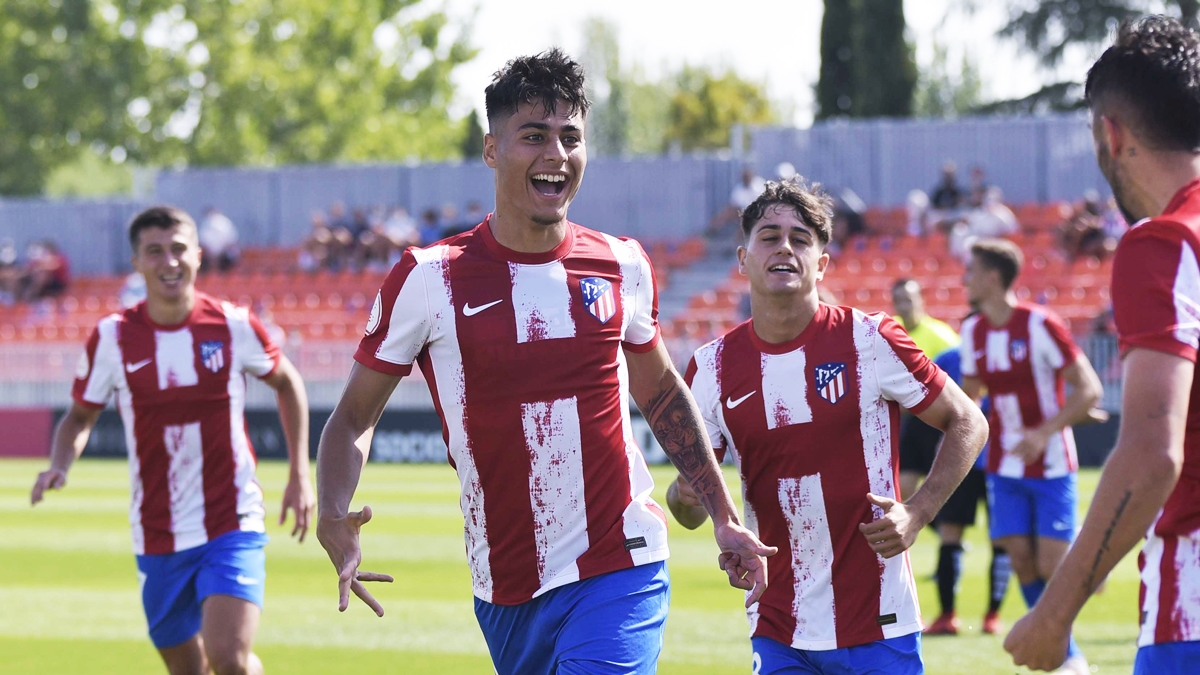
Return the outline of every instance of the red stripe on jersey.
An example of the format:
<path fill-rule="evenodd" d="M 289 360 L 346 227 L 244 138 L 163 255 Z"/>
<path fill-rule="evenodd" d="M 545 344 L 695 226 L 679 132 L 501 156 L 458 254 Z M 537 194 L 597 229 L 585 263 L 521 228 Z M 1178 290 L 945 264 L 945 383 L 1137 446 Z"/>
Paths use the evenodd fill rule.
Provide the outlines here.
<path fill-rule="evenodd" d="M 1158 614 L 1155 630 L 1155 644 L 1179 641 L 1180 629 L 1176 615 L 1180 592 L 1178 568 L 1176 558 L 1178 547 L 1178 538 L 1173 536 L 1163 538 L 1163 550 L 1160 565 L 1160 580 Z"/>
<path fill-rule="evenodd" d="M 199 421 L 203 454 L 204 525 L 210 540 L 227 532 L 238 529 L 238 487 L 236 483 L 236 463 L 232 441 L 232 432 L 228 396 L 232 343 L 232 335 L 222 308 L 214 303 L 205 303 L 203 316 L 194 318 L 191 330 L 194 343 L 198 345 L 208 342 L 220 342 L 224 365 L 214 375 L 202 359 L 198 347 L 195 352 L 196 373 L 204 373 L 196 387 L 200 389 L 202 399 L 213 402 L 201 404 L 204 409 L 180 409 L 178 424 Z"/>

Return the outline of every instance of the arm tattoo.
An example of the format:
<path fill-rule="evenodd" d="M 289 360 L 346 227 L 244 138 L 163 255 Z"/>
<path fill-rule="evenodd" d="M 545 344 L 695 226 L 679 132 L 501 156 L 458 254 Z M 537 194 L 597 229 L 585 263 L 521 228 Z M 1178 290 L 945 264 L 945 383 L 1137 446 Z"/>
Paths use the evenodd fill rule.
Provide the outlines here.
<path fill-rule="evenodd" d="M 707 442 L 703 425 L 695 405 L 684 390 L 680 388 L 678 375 L 669 371 L 663 378 L 659 392 L 651 398 L 645 411 L 650 427 L 670 460 L 693 489 L 709 513 L 715 515 L 723 488 L 719 471 L 712 471 L 715 458 Z"/>
<path fill-rule="evenodd" d="M 1104 534 L 1102 541 L 1094 559 L 1091 569 L 1085 581 L 1085 585 L 1088 593 L 1094 592 L 1097 587 L 1098 583 L 1096 578 L 1104 556 L 1109 552 L 1111 539 L 1120 520 L 1132 497 L 1132 490 L 1127 490 L 1118 504 L 1115 513 Z"/>

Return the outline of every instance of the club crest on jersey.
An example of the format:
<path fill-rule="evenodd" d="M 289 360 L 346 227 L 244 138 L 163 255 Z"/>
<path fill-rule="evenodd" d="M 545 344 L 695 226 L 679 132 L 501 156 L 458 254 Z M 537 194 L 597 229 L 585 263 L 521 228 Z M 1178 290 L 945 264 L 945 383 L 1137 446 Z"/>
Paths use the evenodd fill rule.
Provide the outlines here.
<path fill-rule="evenodd" d="M 1010 344 L 1010 349 L 1011 359 L 1015 362 L 1020 362 L 1025 360 L 1028 355 L 1028 344 L 1026 340 L 1012 340 Z"/>
<path fill-rule="evenodd" d="M 221 370 L 224 366 L 224 343 L 221 341 L 207 341 L 200 344 L 200 350 L 201 360 L 205 367 L 215 373 Z"/>
<path fill-rule="evenodd" d="M 616 308 L 615 296 L 611 282 L 602 278 L 590 277 L 579 280 L 586 310 L 602 323 L 606 322 L 615 314 Z"/>
<path fill-rule="evenodd" d="M 845 371 L 846 363 L 828 363 L 815 367 L 815 373 L 816 387 L 820 396 L 831 404 L 836 404 L 846 393 Z"/>

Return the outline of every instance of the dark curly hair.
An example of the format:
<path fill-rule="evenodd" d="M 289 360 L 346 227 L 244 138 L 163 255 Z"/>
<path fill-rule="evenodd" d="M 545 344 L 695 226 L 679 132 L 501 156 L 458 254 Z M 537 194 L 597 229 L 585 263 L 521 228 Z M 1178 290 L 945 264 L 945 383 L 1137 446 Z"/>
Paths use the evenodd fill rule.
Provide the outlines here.
<path fill-rule="evenodd" d="M 150 207 L 137 214 L 128 225 L 128 236 L 131 246 L 136 254 L 141 232 L 149 228 L 168 229 L 177 225 L 185 225 L 191 228 L 195 234 L 199 232 L 194 220 L 184 210 L 170 206 L 160 205 Z"/>
<path fill-rule="evenodd" d="M 1127 122 L 1139 138 L 1155 150 L 1200 152 L 1200 37 L 1176 19 L 1155 15 L 1122 24 L 1113 45 L 1104 52 L 1088 72 L 1085 93 L 1087 102 L 1094 114 L 1101 114 L 1113 105 L 1129 114 Z"/>
<path fill-rule="evenodd" d="M 514 114 L 521 103 L 541 104 L 549 115 L 554 115 L 560 101 L 569 105 L 572 113 L 579 111 L 585 118 L 591 105 L 585 91 L 585 77 L 582 67 L 558 48 L 553 48 L 540 54 L 515 58 L 494 74 L 492 82 L 485 88 L 485 105 L 489 126 Z"/>
<path fill-rule="evenodd" d="M 792 179 L 767 182 L 764 190 L 742 213 L 741 224 L 744 236 L 748 239 L 752 229 L 766 214 L 767 210 L 774 205 L 793 209 L 800 219 L 814 230 L 822 246 L 829 244 L 832 234 L 833 200 L 822 189 L 819 183 L 808 184 L 798 176 Z"/>

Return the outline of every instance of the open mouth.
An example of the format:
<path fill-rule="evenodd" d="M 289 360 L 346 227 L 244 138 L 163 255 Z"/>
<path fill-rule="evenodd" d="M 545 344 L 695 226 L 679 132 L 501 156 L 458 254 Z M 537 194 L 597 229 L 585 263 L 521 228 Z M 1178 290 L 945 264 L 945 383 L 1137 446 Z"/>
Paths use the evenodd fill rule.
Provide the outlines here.
<path fill-rule="evenodd" d="M 536 191 L 543 196 L 552 197 L 558 196 L 562 194 L 566 186 L 567 176 L 560 174 L 555 174 L 541 173 L 533 176 L 531 180 Z"/>
<path fill-rule="evenodd" d="M 168 288 L 176 288 L 181 285 L 183 278 L 183 274 L 180 272 L 176 273 L 159 275 L 159 279 L 162 284 Z"/>
<path fill-rule="evenodd" d="M 792 264 L 780 263 L 767 268 L 770 273 L 781 274 L 797 274 L 798 270 Z"/>

